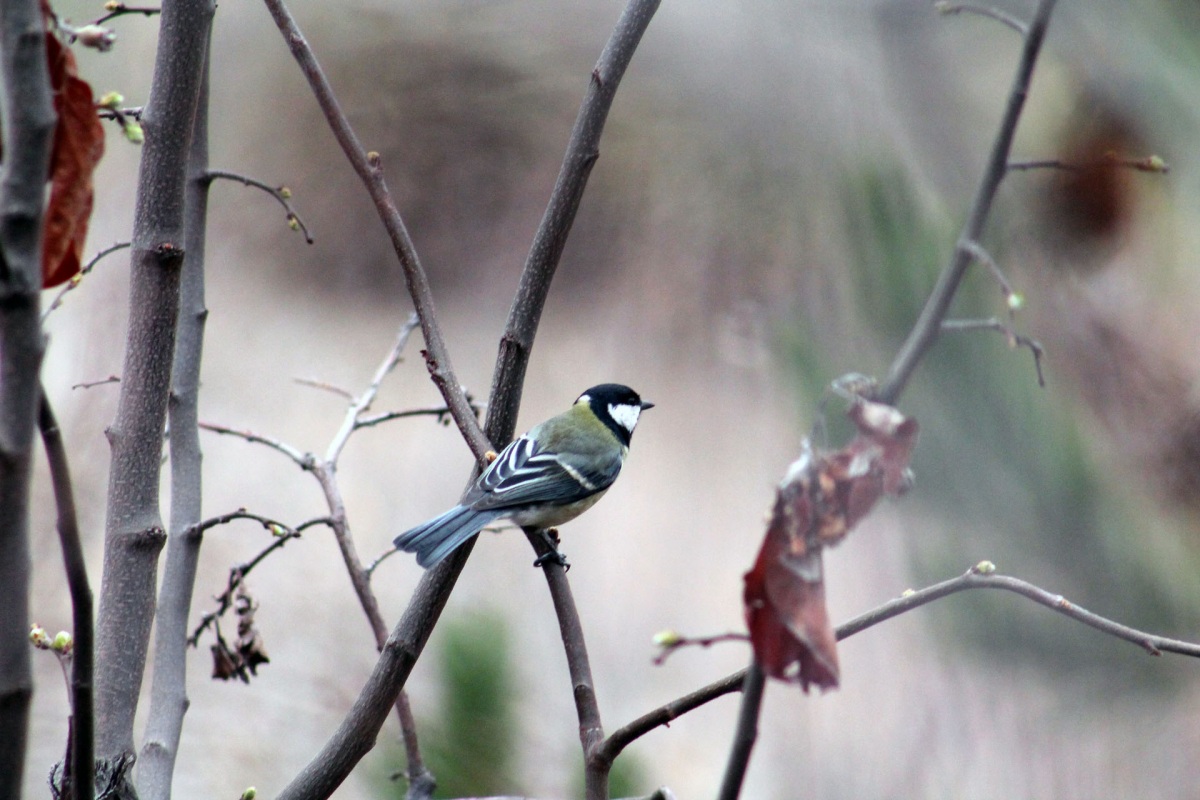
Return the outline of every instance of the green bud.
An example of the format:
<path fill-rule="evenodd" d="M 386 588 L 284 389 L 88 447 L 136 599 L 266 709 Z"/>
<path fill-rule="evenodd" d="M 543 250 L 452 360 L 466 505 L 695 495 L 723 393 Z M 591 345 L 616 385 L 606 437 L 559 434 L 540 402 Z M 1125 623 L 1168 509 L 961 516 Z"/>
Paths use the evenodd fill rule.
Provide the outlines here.
<path fill-rule="evenodd" d="M 917 592 L 911 588 L 907 588 L 902 592 L 901 597 L 906 598 L 912 596 Z"/>
<path fill-rule="evenodd" d="M 71 634 L 66 631 L 60 631 L 55 636 L 50 647 L 57 653 L 64 654 L 70 651 L 73 644 L 73 640 Z"/>
<path fill-rule="evenodd" d="M 123 128 L 123 132 L 127 140 L 131 143 L 141 145 L 144 141 L 144 132 L 140 124 L 133 120 L 127 120 Z"/>
<path fill-rule="evenodd" d="M 1168 172 L 1168 167 L 1164 160 L 1159 155 L 1151 155 L 1146 160 L 1146 164 L 1149 170 L 1155 172 Z"/>
<path fill-rule="evenodd" d="M 255 787 L 251 786 L 244 790 L 241 796 L 241 800 L 253 800 L 256 796 L 257 792 Z"/>
<path fill-rule="evenodd" d="M 32 644 L 39 649 L 49 649 L 51 641 L 45 630 L 35 623 L 31 627 L 29 637 Z"/>
<path fill-rule="evenodd" d="M 286 186 L 281 186 L 278 190 L 279 196 L 283 199 L 289 199 L 292 197 L 292 193 L 290 189 Z"/>
<path fill-rule="evenodd" d="M 97 104 L 99 107 L 114 110 L 124 104 L 125 100 L 124 96 L 120 92 L 114 91 L 110 91 L 103 95 L 99 100 Z"/>
<path fill-rule="evenodd" d="M 1007 305 L 1010 311 L 1017 311 L 1023 308 L 1025 303 L 1025 300 L 1022 294 L 1014 292 L 1007 297 Z"/>
<path fill-rule="evenodd" d="M 653 643 L 659 647 L 671 647 L 676 646 L 681 643 L 683 636 L 676 631 L 668 629 L 654 634 L 653 639 Z"/>
<path fill-rule="evenodd" d="M 989 575 L 995 573 L 996 569 L 996 565 L 992 562 L 987 560 L 983 560 L 976 564 L 973 569 L 976 574 Z"/>

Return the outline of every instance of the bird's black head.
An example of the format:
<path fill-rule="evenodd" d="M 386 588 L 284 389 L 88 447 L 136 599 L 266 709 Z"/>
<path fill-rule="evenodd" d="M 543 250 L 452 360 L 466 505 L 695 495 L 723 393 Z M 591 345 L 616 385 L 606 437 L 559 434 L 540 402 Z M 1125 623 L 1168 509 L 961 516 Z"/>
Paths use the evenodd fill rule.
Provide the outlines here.
<path fill-rule="evenodd" d="M 654 406 L 651 402 L 645 401 L 630 387 L 619 384 L 601 384 L 588 389 L 578 398 L 577 402 L 587 402 L 595 415 L 610 428 L 624 444 L 628 446 L 641 412 Z"/>

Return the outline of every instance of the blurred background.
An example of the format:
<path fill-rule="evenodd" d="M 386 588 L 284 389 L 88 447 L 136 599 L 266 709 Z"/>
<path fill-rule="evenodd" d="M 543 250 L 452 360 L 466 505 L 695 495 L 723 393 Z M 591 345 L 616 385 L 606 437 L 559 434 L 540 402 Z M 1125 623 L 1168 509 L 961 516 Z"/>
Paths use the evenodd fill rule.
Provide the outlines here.
<path fill-rule="evenodd" d="M 532 356 L 520 428 L 550 416 L 595 382 L 626 381 L 658 405 L 641 424 L 624 477 L 597 508 L 562 531 L 607 730 L 746 665 L 745 645 L 687 650 L 654 667 L 653 633 L 670 627 L 694 636 L 742 629 L 741 578 L 756 554 L 773 490 L 812 424 L 828 381 L 850 371 L 882 376 L 951 251 L 990 148 L 1021 43 L 1013 31 L 980 16 L 941 16 L 924 0 L 663 3 L 622 83 Z M 1002 185 L 983 243 L 1027 302 L 1014 324 L 1045 347 L 1046 388 L 1038 388 L 1032 357 L 989 332 L 946 336 L 920 368 L 900 405 L 923 425 L 913 492 L 882 507 L 826 559 L 830 613 L 836 624 L 913 588 L 959 574 L 982 558 L 1110 618 L 1178 638 L 1200 640 L 1200 301 L 1200 6 L 1189 0 L 1061 0 L 1014 146 L 1014 159 L 1162 156 L 1169 175 L 1108 170 L 1012 173 Z M 745 798 L 841 797 L 1182 797 L 1200 785 L 1200 664 L 1176 656 L 1157 658 L 1012 596 L 959 595 L 865 632 L 841 645 L 842 688 L 820 696 L 770 684 Z M 624 4 L 605 0 L 295 2 L 291 5 L 366 147 L 378 151 L 432 284 L 456 371 L 477 398 L 486 398 L 500 331 L 592 67 Z M 308 247 L 268 196 L 225 181 L 212 190 L 202 419 L 279 438 L 322 453 L 345 413 L 341 398 L 295 382 L 315 378 L 357 392 L 366 386 L 411 308 L 383 230 L 262 5 L 223 3 L 213 39 L 212 165 L 287 186 L 317 242 Z M 409 686 L 429 757 L 445 792 L 581 796 L 577 725 L 552 607 L 523 537 L 509 532 L 480 542 Z M 270 558 L 248 578 L 270 662 L 251 684 L 211 682 L 207 637 L 192 657 L 176 796 L 236 798 L 247 785 L 273 796 L 311 757 L 343 716 L 374 662 L 374 645 L 331 537 L 318 527 Z M 121 372 L 127 307 L 127 252 L 107 257 L 50 318 L 46 381 L 64 425 L 97 592 L 115 385 L 73 388 Z M 420 417 L 356 433 L 341 460 L 340 479 L 360 553 L 371 560 L 402 530 L 454 504 L 472 462 L 456 431 Z M 712 796 L 724 766 L 739 701 L 727 696 L 643 738 L 619 759 L 615 797 L 669 785 L 680 798 Z M 205 435 L 206 516 L 244 508 L 295 524 L 325 513 L 317 483 L 275 452 L 242 441 Z M 110 54 L 77 54 L 97 94 L 116 89 L 141 106 L 151 78 L 157 20 L 128 16 L 111 22 L 120 39 Z M 129 238 L 139 151 L 110 127 L 89 251 Z M 34 615 L 52 633 L 70 621 L 45 469 L 35 484 Z M 37 797 L 65 742 L 67 703 L 56 663 L 39 652 L 28 795 Z M 269 543 L 260 526 L 242 522 L 207 533 L 193 611 L 198 620 L 237 565 Z M 336 797 L 402 797 L 397 724 L 389 718 L 376 748 Z M 438 403 L 414 341 L 375 405 L 381 412 Z M 421 573 L 409 557 L 381 564 L 373 579 L 389 624 L 398 619 Z M 954 308 L 958 318 L 1004 316 L 1002 292 L 984 269 L 972 270 Z M 101 15 L 101 3 L 59 2 L 57 12 L 78 24 Z M 1027 19 L 1032 1 L 994 2 Z"/>

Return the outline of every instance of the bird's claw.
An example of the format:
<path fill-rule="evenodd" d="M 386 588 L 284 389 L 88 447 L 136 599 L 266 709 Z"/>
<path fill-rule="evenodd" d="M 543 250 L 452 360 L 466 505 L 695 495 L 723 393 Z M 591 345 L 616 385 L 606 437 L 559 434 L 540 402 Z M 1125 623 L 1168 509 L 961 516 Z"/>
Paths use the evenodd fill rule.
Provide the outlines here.
<path fill-rule="evenodd" d="M 542 567 L 548 563 L 555 563 L 562 567 L 565 571 L 569 571 L 570 565 L 564 554 L 558 550 L 558 540 L 557 531 L 551 528 L 538 531 L 538 535 L 549 548 L 548 552 L 542 554 L 532 563 L 535 568 Z"/>

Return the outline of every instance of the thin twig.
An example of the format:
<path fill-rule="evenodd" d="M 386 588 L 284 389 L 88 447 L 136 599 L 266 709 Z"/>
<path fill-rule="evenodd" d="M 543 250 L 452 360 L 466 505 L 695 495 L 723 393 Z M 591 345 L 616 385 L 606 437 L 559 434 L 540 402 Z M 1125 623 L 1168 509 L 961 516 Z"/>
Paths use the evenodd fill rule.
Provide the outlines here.
<path fill-rule="evenodd" d="M 1007 171 L 1056 170 L 1074 172 L 1088 171 L 1108 168 L 1119 169 L 1131 169 L 1136 171 L 1167 174 L 1171 168 L 1159 157 L 1153 155 L 1138 159 L 1119 158 L 1114 155 L 1102 159 L 1085 162 L 1067 162 L 1057 159 L 1051 159 L 1008 162 Z"/>
<path fill-rule="evenodd" d="M 263 0 L 306 78 L 333 134 L 373 200 L 380 219 L 388 233 L 404 274 L 407 287 L 420 320 L 426 347 L 424 354 L 431 377 L 449 407 L 458 427 L 477 460 L 481 460 L 491 446 L 476 420 L 461 384 L 456 377 L 437 318 L 428 279 L 386 182 L 378 154 L 366 152 L 341 108 L 316 57 L 283 0 Z"/>
<path fill-rule="evenodd" d="M 314 241 L 305 223 L 293 207 L 290 200 L 292 192 L 286 187 L 274 187 L 260 181 L 241 174 L 223 170 L 208 169 L 203 179 L 209 183 L 217 179 L 224 179 L 239 182 L 248 187 L 257 188 L 271 196 L 285 209 L 288 226 L 301 232 L 307 243 L 311 245 Z"/>
<path fill-rule="evenodd" d="M 103 385 L 111 384 L 120 382 L 120 378 L 115 375 L 111 375 L 106 378 L 94 381 L 80 383 L 72 385 L 72 390 L 81 389 L 88 389 Z"/>
<path fill-rule="evenodd" d="M 370 427 L 394 420 L 423 416 L 434 416 L 439 423 L 447 423 L 450 417 L 450 409 L 445 406 L 437 407 L 423 408 L 386 412 L 374 416 L 358 418 L 355 422 L 355 430 Z M 471 405 L 477 412 L 481 410 L 481 406 Z"/>
<path fill-rule="evenodd" d="M 414 312 L 401 327 L 394 346 L 377 369 L 369 385 L 351 404 L 345 415 L 341 426 L 331 441 L 326 451 L 325 462 L 332 464 L 336 462 L 351 435 L 358 428 L 357 421 L 359 416 L 369 410 L 377 395 L 383 381 L 399 362 L 403 351 L 412 333 L 419 324 L 419 316 Z M 379 644 L 382 646 L 382 639 L 386 637 L 386 626 Z"/>
<path fill-rule="evenodd" d="M 658 655 L 653 660 L 654 666 L 661 666 L 669 656 L 681 648 L 691 646 L 697 646 L 708 648 L 717 643 L 732 642 L 744 642 L 749 640 L 748 633 L 730 632 L 703 637 L 687 637 L 676 634 L 667 634 L 667 640 L 660 645 L 661 649 Z"/>
<path fill-rule="evenodd" d="M 980 241 L 998 187 L 1006 172 L 1012 143 L 1032 78 L 1033 72 L 1056 0 L 1041 0 L 1027 32 L 1019 63 L 1013 79 L 1005 111 L 985 169 L 966 221 L 958 238 L 960 242 Z M 917 321 L 889 369 L 888 375 L 875 399 L 888 404 L 895 404 L 917 366 L 938 337 L 952 301 L 971 260 L 970 252 L 965 247 L 955 247 L 949 263 L 941 273 Z"/>
<path fill-rule="evenodd" d="M 118 242 L 100 251 L 74 276 L 61 289 L 42 314 L 42 322 L 44 323 L 50 313 L 62 305 L 65 295 L 79 286 L 83 277 L 90 273 L 100 260 L 112 253 L 131 246 L 131 242 Z"/>
<path fill-rule="evenodd" d="M 140 7 L 128 6 L 124 3 L 118 2 L 110 2 L 105 5 L 107 13 L 95 20 L 92 24 L 100 25 L 109 20 L 123 15 L 138 14 L 148 17 L 162 12 L 159 7 Z"/>
<path fill-rule="evenodd" d="M 1032 354 L 1038 383 L 1041 388 L 1045 388 L 1045 380 L 1042 365 L 1042 359 L 1044 355 L 1044 349 L 1038 341 L 1029 337 L 1016 333 L 1012 328 L 1001 320 L 996 318 L 991 318 L 980 320 L 943 320 L 941 330 L 949 332 L 957 332 L 983 330 L 990 330 L 1002 333 L 1006 338 L 1011 348 L 1022 347 L 1028 348 Z"/>
<path fill-rule="evenodd" d="M 38 422 L 50 470 L 58 514 L 58 529 L 72 608 L 73 637 L 70 680 L 72 717 L 70 747 L 71 799 L 78 800 L 93 797 L 94 777 L 94 713 L 93 690 L 94 638 L 92 615 L 93 600 L 77 520 L 67 454 L 55 415 L 43 388 L 41 393 Z"/>
<path fill-rule="evenodd" d="M 279 440 L 246 430 L 238 430 L 214 423 L 201 422 L 197 425 L 202 429 L 217 433 L 243 439 L 251 443 L 263 444 L 284 454 L 304 470 L 311 470 L 315 462 L 315 458 L 312 453 L 305 453 Z"/>
<path fill-rule="evenodd" d="M 219 607 L 213 611 L 206 613 L 188 638 L 188 645 L 193 647 L 197 646 L 199 638 L 207 628 L 216 623 L 232 606 L 237 589 L 248 574 L 274 552 L 280 549 L 291 539 L 299 538 L 305 529 L 318 525 L 331 525 L 331 520 L 326 517 L 312 519 L 294 528 L 273 520 L 240 511 L 209 520 L 197 527 L 198 531 L 236 519 L 252 519 L 258 521 L 275 536 L 274 541 L 249 560 L 240 565 L 231 568 L 225 590 L 215 598 Z"/>
<path fill-rule="evenodd" d="M 293 378 L 294 382 L 300 385 L 318 389 L 329 392 L 343 398 L 349 402 L 353 402 L 354 396 L 350 391 L 325 381 L 313 378 Z"/>
<path fill-rule="evenodd" d="M 947 2 L 934 2 L 934 8 L 940 13 L 946 15 L 956 15 L 962 13 L 970 13 L 986 17 L 1000 22 L 1023 36 L 1028 35 L 1028 26 L 1022 21 L 1008 13 L 998 8 L 981 6 L 973 4 L 954 4 Z"/>
<path fill-rule="evenodd" d="M 1007 308 L 1011 316 L 1016 309 L 1021 305 L 1021 297 L 1013 288 L 997 262 L 981 244 L 972 240 L 960 240 L 959 246 L 964 247 L 973 260 L 984 265 L 992 275 L 999 285 Z"/>

